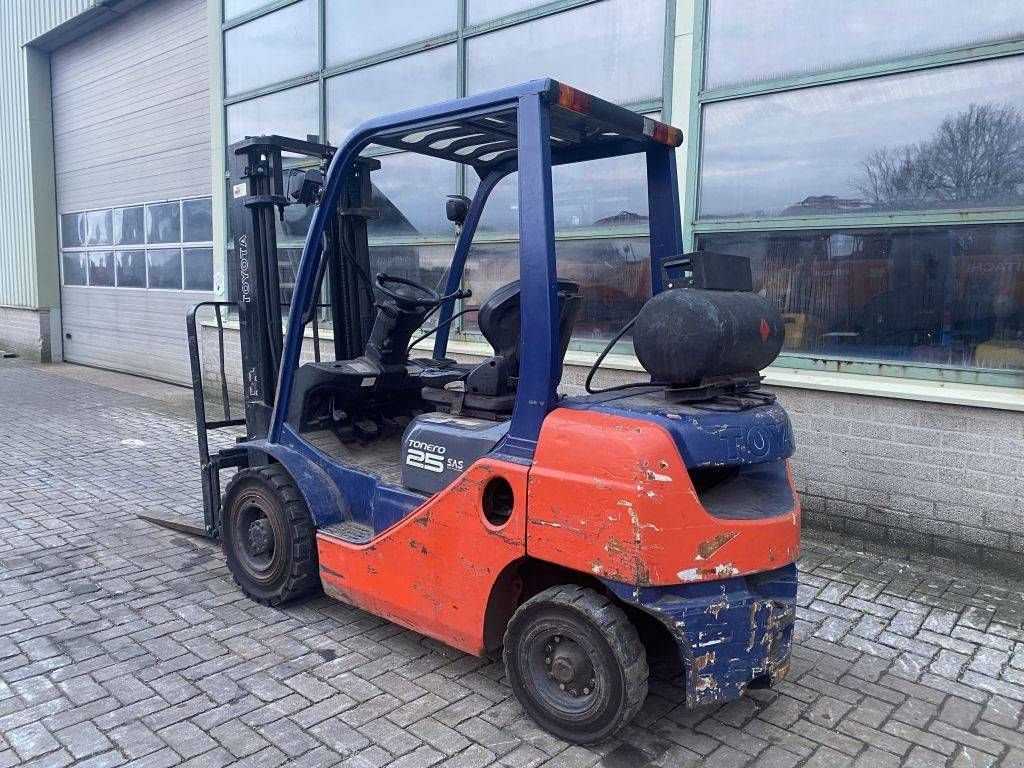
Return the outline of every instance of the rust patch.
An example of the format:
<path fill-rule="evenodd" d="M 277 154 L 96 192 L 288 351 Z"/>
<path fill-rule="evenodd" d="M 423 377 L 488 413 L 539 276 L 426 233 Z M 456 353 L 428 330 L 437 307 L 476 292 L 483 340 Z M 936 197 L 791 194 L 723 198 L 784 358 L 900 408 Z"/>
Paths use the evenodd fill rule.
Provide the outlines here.
<path fill-rule="evenodd" d="M 702 676 L 697 676 L 695 687 L 697 693 L 700 693 L 711 690 L 716 690 L 718 686 L 715 678 L 711 675 L 706 675 Z"/>
<path fill-rule="evenodd" d="M 701 560 L 707 560 L 733 539 L 739 535 L 738 531 L 723 533 L 703 542 L 698 545 L 696 559 Z"/>
<path fill-rule="evenodd" d="M 410 539 L 409 544 L 410 548 L 417 550 L 417 549 L 423 554 L 427 554 L 427 550 L 425 546 L 421 544 L 414 539 Z"/>
<path fill-rule="evenodd" d="M 650 574 L 646 563 L 642 557 L 633 557 L 633 574 L 634 586 L 638 587 L 643 586 L 649 586 L 651 583 Z"/>
<path fill-rule="evenodd" d="M 749 622 L 750 628 L 750 636 L 746 651 L 749 653 L 755 645 L 757 633 L 757 616 L 762 605 L 760 601 L 754 601 L 751 606 L 750 611 L 750 618 Z"/>
<path fill-rule="evenodd" d="M 625 552 L 625 547 L 618 539 L 613 536 L 608 538 L 608 540 L 604 548 L 608 554 L 621 554 Z"/>
<path fill-rule="evenodd" d="M 710 614 L 716 619 L 717 619 L 721 610 L 730 607 L 727 599 L 723 597 L 720 601 L 710 604 L 704 612 Z"/>
<path fill-rule="evenodd" d="M 709 665 L 714 663 L 716 659 L 716 655 L 715 651 L 710 651 L 700 656 L 699 656 L 694 659 L 694 670 L 699 673 L 705 669 Z M 710 675 L 707 677 L 713 680 Z"/>

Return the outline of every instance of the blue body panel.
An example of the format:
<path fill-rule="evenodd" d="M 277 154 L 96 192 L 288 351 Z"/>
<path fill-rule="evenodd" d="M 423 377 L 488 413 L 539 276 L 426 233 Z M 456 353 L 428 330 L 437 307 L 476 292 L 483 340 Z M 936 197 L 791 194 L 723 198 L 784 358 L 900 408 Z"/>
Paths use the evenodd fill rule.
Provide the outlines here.
<path fill-rule="evenodd" d="M 639 588 L 612 581 L 604 582 L 619 598 L 640 608 L 665 625 L 676 640 L 685 669 L 687 706 L 693 707 L 738 699 L 748 687 L 764 687 L 781 681 L 788 671 L 796 606 L 797 571 L 794 563 L 776 570 L 748 576 L 694 584 Z"/>
<path fill-rule="evenodd" d="M 640 394 L 635 390 L 591 397 L 567 398 L 560 403 L 561 407 L 598 412 L 644 420 L 661 426 L 672 436 L 687 467 L 693 468 L 764 463 L 789 458 L 795 449 L 790 420 L 782 406 L 776 403 L 758 406 L 740 411 L 724 411 L 703 409 L 669 402 L 660 395 Z"/>
<path fill-rule="evenodd" d="M 266 453 L 282 463 L 296 481 L 318 528 L 349 520 L 369 525 L 377 533 L 385 530 L 404 518 L 425 501 L 426 497 L 410 491 L 385 484 L 379 478 L 334 460 L 312 447 L 286 423 L 282 431 L 282 439 L 278 444 L 260 440 L 246 443 L 247 447 Z"/>

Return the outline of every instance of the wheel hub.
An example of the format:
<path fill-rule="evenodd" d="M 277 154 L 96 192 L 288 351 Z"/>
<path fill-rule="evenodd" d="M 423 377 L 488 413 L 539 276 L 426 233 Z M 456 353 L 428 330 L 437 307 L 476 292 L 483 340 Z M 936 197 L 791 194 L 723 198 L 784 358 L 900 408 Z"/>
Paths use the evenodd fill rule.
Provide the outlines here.
<path fill-rule="evenodd" d="M 555 635 L 545 646 L 545 663 L 549 678 L 557 684 L 559 689 L 574 698 L 588 695 L 594 690 L 595 684 L 593 666 L 583 648 L 571 639 Z"/>
<path fill-rule="evenodd" d="M 269 550 L 271 542 L 271 534 L 267 519 L 259 519 L 252 522 L 249 527 L 248 532 L 247 543 L 250 554 L 254 556 L 258 556 L 264 554 Z"/>

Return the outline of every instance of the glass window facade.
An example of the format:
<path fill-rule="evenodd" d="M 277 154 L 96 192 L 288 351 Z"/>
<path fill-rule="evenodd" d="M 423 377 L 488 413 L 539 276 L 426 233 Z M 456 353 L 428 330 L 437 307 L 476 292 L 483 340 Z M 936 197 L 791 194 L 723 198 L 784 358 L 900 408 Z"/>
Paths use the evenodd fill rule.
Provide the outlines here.
<path fill-rule="evenodd" d="M 755 288 L 779 305 L 786 323 L 785 350 L 820 357 L 874 360 L 981 369 L 1024 370 L 1024 223 L 960 227 L 919 227 L 760 233 L 727 233 L 700 235 L 697 246 L 711 251 L 745 255 L 751 259 Z"/>
<path fill-rule="evenodd" d="M 1024 55 L 819 86 L 709 104 L 703 114 L 700 217 L 729 218 L 975 208 L 1020 205 L 1024 198 Z"/>
<path fill-rule="evenodd" d="M 698 0 L 696 28 L 706 30 L 697 48 L 695 83 L 705 83 L 694 96 L 690 156 L 686 225 L 689 245 L 713 252 L 750 256 L 756 290 L 774 299 L 784 314 L 786 330 L 783 364 L 798 367 L 1020 386 L 1024 378 L 1024 7 L 1008 0 L 987 2 L 984 9 L 950 0 L 859 0 L 849 2 Z"/>
<path fill-rule="evenodd" d="M 524 24 L 516 25 L 470 39 L 467 44 L 467 92 L 473 94 L 541 77 L 550 76 L 613 102 L 626 104 L 660 99 L 663 79 L 663 40 L 665 33 L 665 10 L 663 1 L 604 0 Z"/>
<path fill-rule="evenodd" d="M 267 31 L 281 23 L 272 19 L 306 0 L 242 21 L 225 23 L 226 129 L 228 143 L 264 132 L 304 138 L 324 125 L 327 141 L 337 146 L 364 119 L 548 75 L 649 114 L 665 110 L 663 89 L 669 64 L 666 0 L 609 0 L 563 5 L 522 0 L 467 0 L 465 19 L 459 20 L 459 1 L 441 0 L 407 3 L 396 0 L 324 0 L 324 29 L 318 30 L 314 19 L 301 34 L 322 35 L 324 67 L 286 60 L 288 77 L 278 72 L 275 86 L 257 72 L 236 72 L 236 63 L 253 59 L 276 61 L 280 41 L 263 45 Z M 615 318 L 630 316 L 649 293 L 650 271 L 647 259 L 647 201 L 643 158 L 635 157 L 554 170 L 559 271 L 583 280 L 586 302 L 578 328 L 578 341 L 605 338 L 618 330 Z M 427 157 L 370 148 L 383 167 L 372 175 L 374 203 L 382 215 L 368 222 L 373 270 L 405 275 L 435 286 L 444 279 L 455 242 L 455 230 L 444 214 L 446 195 L 474 193 L 476 173 Z M 518 230 L 517 192 L 514 177 L 495 189 L 478 233 L 466 282 L 475 288 L 473 301 L 483 301 L 497 285 L 483 273 L 515 279 Z M 300 205 L 287 206 L 279 230 L 282 295 L 290 298 L 294 267 L 312 213 Z M 471 313 L 461 330 L 475 339 Z M 319 82 L 295 84 L 307 73 Z"/>
<path fill-rule="evenodd" d="M 326 87 L 328 136 L 331 143 L 340 145 L 351 130 L 368 118 L 454 98 L 457 94 L 457 52 L 455 44 L 440 47 L 338 75 L 327 80 Z"/>
<path fill-rule="evenodd" d="M 319 136 L 319 101 L 317 84 L 311 83 L 229 105 L 226 111 L 226 131 L 228 145 L 249 136 L 274 134 L 304 139 L 309 135 Z"/>
<path fill-rule="evenodd" d="M 300 1 L 227 31 L 224 39 L 225 71 L 225 93 L 234 95 L 314 72 L 318 65 L 318 12 L 315 0 Z"/>
<path fill-rule="evenodd" d="M 60 218 L 61 268 L 63 285 L 103 288 L 213 291 L 214 279 L 212 236 L 212 198 L 204 197 L 63 214 Z M 109 246 L 100 250 L 96 245 Z"/>
<path fill-rule="evenodd" d="M 404 0 L 325 0 L 327 66 L 341 64 L 455 31 L 457 26 L 458 0 L 418 0 L 414 4 Z M 353 29 L 358 29 L 360 34 L 352 34 Z"/>
<path fill-rule="evenodd" d="M 708 38 L 705 84 L 709 89 L 810 74 L 1002 41 L 1024 38 L 1024 17 L 1018 0 L 985 0 L 983 5 L 957 0 L 845 0 L 839 3 L 816 0 L 711 0 L 708 9 Z"/>

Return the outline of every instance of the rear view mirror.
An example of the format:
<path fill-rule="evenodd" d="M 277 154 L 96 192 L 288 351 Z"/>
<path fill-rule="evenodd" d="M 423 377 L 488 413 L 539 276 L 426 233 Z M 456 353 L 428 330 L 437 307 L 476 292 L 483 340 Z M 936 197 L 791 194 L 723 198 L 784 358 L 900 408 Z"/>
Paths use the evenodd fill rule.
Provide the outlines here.
<path fill-rule="evenodd" d="M 471 201 L 468 197 L 460 195 L 449 195 L 446 204 L 446 216 L 448 220 L 460 227 L 464 224 L 467 216 Z"/>

